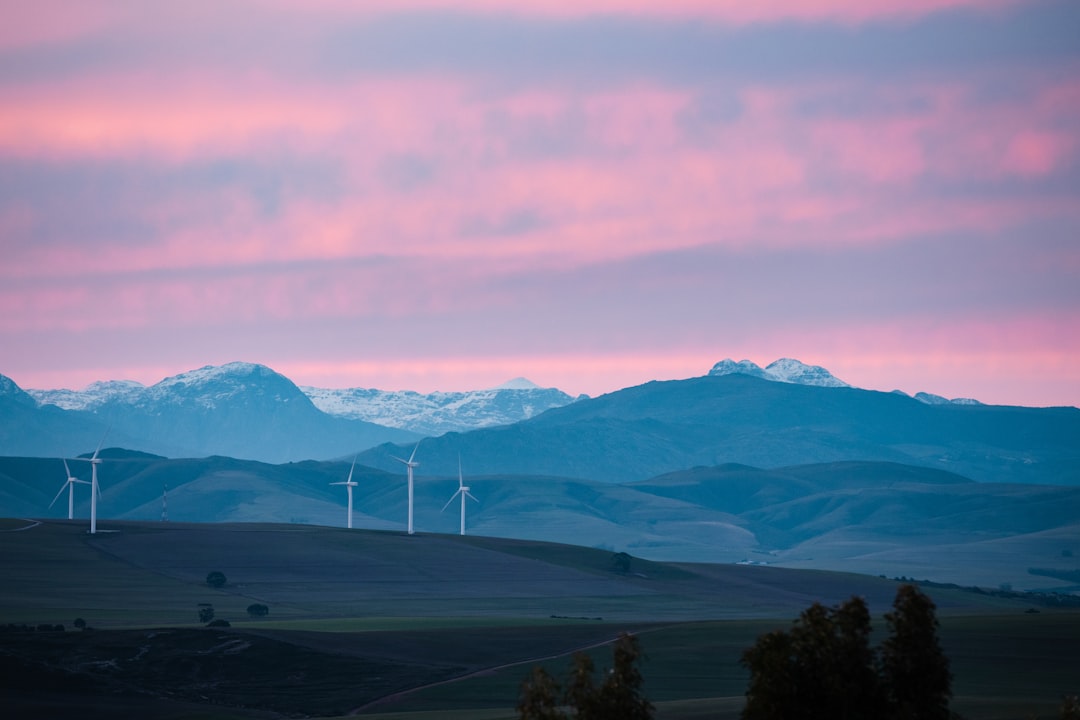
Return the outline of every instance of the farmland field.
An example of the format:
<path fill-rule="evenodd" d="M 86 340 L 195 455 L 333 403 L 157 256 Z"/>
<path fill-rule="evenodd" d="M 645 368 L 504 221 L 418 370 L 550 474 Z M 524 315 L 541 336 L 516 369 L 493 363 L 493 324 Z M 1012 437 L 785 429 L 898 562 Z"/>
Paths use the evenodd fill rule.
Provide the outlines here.
<path fill-rule="evenodd" d="M 638 632 L 644 652 L 645 693 L 657 704 L 658 718 L 738 717 L 747 680 L 738 658 L 760 633 L 785 626 L 813 601 L 835 604 L 854 594 L 866 597 L 880 630 L 897 582 L 863 575 L 732 565 L 663 564 L 634 559 L 628 572 L 615 568 L 609 551 L 525 541 L 292 526 L 110 523 L 96 536 L 88 536 L 83 523 L 6 521 L 0 524 L 0 555 L 5 581 L 0 589 L 0 624 L 64 624 L 65 632 L 5 632 L 0 643 L 0 696 L 11 717 L 165 717 L 232 718 L 277 715 L 331 717 L 349 714 L 396 719 L 512 718 L 520 680 L 538 663 L 561 678 L 574 651 L 588 649 L 600 669 L 611 662 L 607 644 L 622 631 Z M 1032 606 L 1027 601 L 946 588 L 927 588 L 939 608 L 942 641 L 954 667 L 955 708 L 971 718 L 1052 717 L 1064 692 L 1076 692 L 1080 671 L 1080 612 Z M 231 628 L 203 628 L 196 612 L 209 604 Z M 221 570 L 229 580 L 220 590 L 205 585 L 210 570 Z M 245 609 L 254 602 L 269 606 L 267 618 L 249 618 Z M 76 616 L 94 629 L 72 632 Z"/>

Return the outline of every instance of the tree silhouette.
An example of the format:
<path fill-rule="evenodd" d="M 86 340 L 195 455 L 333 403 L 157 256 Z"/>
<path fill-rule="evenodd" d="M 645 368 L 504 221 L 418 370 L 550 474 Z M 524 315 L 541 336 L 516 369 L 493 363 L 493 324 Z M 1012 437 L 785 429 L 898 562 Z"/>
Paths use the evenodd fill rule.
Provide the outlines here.
<path fill-rule="evenodd" d="M 226 584 L 227 580 L 225 575 L 220 571 L 212 571 L 206 575 L 206 584 L 211 587 L 216 588 L 221 588 Z"/>
<path fill-rule="evenodd" d="M 899 587 L 893 606 L 895 610 L 885 616 L 891 634 L 882 644 L 881 670 L 892 717 L 899 719 L 946 720 L 950 717 L 949 705 L 952 678 L 948 660 L 941 649 L 937 634 L 939 623 L 935 617 L 935 604 L 912 584 Z"/>
<path fill-rule="evenodd" d="M 643 678 L 637 666 L 642 654 L 636 637 L 623 632 L 613 646 L 613 665 L 604 675 L 603 682 L 596 684 L 594 663 L 589 655 L 583 652 L 576 653 L 562 700 L 563 704 L 574 711 L 570 717 L 558 706 L 559 684 L 542 667 L 535 667 L 530 676 L 522 683 L 520 700 L 517 709 L 520 720 L 565 720 L 569 717 L 579 720 L 652 720 L 653 706 L 641 693 Z"/>
<path fill-rule="evenodd" d="M 883 642 L 880 654 L 869 646 L 870 616 L 864 600 L 854 597 L 834 609 L 816 603 L 802 613 L 790 631 L 775 631 L 760 637 L 755 645 L 744 652 L 742 662 L 751 671 L 743 720 L 797 720 L 879 718 L 898 720 L 948 720 L 952 678 L 938 641 L 934 603 L 912 584 L 898 588 L 893 612 L 885 616 L 891 635 Z"/>

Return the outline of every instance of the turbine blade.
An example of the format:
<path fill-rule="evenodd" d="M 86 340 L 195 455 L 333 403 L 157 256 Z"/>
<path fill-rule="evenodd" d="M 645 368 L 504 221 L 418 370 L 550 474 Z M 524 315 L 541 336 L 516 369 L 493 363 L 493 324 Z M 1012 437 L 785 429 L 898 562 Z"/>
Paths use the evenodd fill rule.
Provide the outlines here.
<path fill-rule="evenodd" d="M 67 477 L 70 480 L 72 476 L 66 459 L 63 460 L 63 461 Z"/>
<path fill-rule="evenodd" d="M 460 489 L 459 491 L 454 493 L 440 512 L 443 512 L 457 497 L 460 493 Z"/>
<path fill-rule="evenodd" d="M 412 463 L 414 459 L 420 443 L 420 441 L 418 441 L 410 457 L 408 463 Z"/>
<path fill-rule="evenodd" d="M 346 483 L 352 482 L 353 472 L 355 467 L 356 459 L 355 454 Z"/>
<path fill-rule="evenodd" d="M 91 459 L 96 459 L 105 440 L 111 430 L 111 423 L 103 435 Z"/>
<path fill-rule="evenodd" d="M 465 491 L 465 495 L 469 498 L 477 502 L 479 502 L 479 500 L 472 495 L 472 494 L 467 491 Z"/>
<path fill-rule="evenodd" d="M 391 456 L 391 458 L 408 466 L 409 462 L 403 459 L 396 456 Z"/>
<path fill-rule="evenodd" d="M 66 481 L 63 486 L 62 486 L 57 494 L 49 505 L 48 507 L 51 509 L 55 503 L 61 496 L 66 488 L 68 487 L 68 483 Z"/>
<path fill-rule="evenodd" d="M 91 483 L 88 481 L 81 480 L 73 477 L 69 478 L 69 482 L 73 483 L 90 485 Z"/>

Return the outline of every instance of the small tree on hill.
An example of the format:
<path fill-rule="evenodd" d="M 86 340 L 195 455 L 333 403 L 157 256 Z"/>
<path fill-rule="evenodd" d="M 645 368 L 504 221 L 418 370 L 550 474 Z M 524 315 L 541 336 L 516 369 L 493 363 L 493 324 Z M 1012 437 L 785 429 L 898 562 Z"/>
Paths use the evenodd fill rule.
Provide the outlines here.
<path fill-rule="evenodd" d="M 206 584 L 211 587 L 216 588 L 221 588 L 226 584 L 227 580 L 225 575 L 220 571 L 211 571 L 206 577 Z"/>
<path fill-rule="evenodd" d="M 205 624 L 212 621 L 215 615 L 215 611 L 212 605 L 204 605 L 199 608 L 198 613 L 199 621 Z"/>
<path fill-rule="evenodd" d="M 270 609 L 265 604 L 255 603 L 248 606 L 246 610 L 250 617 L 255 618 L 264 617 L 268 615 Z"/>
<path fill-rule="evenodd" d="M 73 624 L 76 628 L 80 630 L 84 630 L 88 624 L 86 622 L 83 618 L 79 617 L 74 620 Z"/>

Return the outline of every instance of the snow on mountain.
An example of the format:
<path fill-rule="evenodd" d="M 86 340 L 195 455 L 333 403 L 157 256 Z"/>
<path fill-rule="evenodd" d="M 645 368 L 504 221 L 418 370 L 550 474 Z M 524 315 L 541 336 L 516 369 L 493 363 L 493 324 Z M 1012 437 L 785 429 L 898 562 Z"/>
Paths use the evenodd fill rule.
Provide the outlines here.
<path fill-rule="evenodd" d="M 98 381 L 87 386 L 84 390 L 78 391 L 66 389 L 44 390 L 31 389 L 27 391 L 40 405 L 52 404 L 66 410 L 77 410 L 92 411 L 110 402 L 133 402 L 146 387 L 137 381 L 120 380 L 116 381 Z"/>
<path fill-rule="evenodd" d="M 772 381 L 823 387 L 852 387 L 849 384 L 837 378 L 826 369 L 820 366 L 808 365 L 798 360 L 789 358 L 780 358 L 763 368 L 748 360 L 736 362 L 731 359 L 725 359 L 715 364 L 707 375 L 716 376 L 740 373 Z M 941 396 L 923 392 L 914 394 L 913 398 L 927 404 L 982 405 L 979 401 L 968 398 L 959 398 L 949 399 Z M 892 392 L 908 396 L 907 393 L 898 390 Z"/>
<path fill-rule="evenodd" d="M 707 375 L 716 376 L 739 373 L 777 382 L 825 387 L 851 387 L 846 383 L 840 380 L 823 367 L 807 365 L 795 359 L 781 358 L 771 363 L 764 369 L 749 360 L 735 361 L 726 359 L 715 364 Z"/>
<path fill-rule="evenodd" d="M 454 431 L 460 432 L 486 427 L 509 424 L 530 418 L 546 410 L 571 403 L 576 399 L 555 388 L 542 388 L 524 378 L 516 378 L 495 388 L 463 392 L 434 392 L 427 395 L 412 391 L 388 391 L 361 388 L 329 389 L 304 386 L 300 388 L 320 410 L 332 415 L 356 419 L 431 435 Z"/>
<path fill-rule="evenodd" d="M 827 370 L 820 366 L 807 365 L 797 360 L 788 358 L 781 358 L 769 364 L 765 369 L 766 373 L 779 381 L 791 383 L 824 387 L 851 387 L 848 383 L 838 379 Z"/>
<path fill-rule="evenodd" d="M 306 397 L 292 381 L 264 365 L 241 362 L 232 362 L 221 366 L 208 366 L 166 378 L 145 390 L 137 400 L 138 405 L 170 404 L 175 405 L 193 404 L 209 409 L 215 408 L 221 403 L 240 396 L 262 403 L 288 402 L 298 399 L 306 401 Z"/>
<path fill-rule="evenodd" d="M 517 377 L 490 389 L 495 390 L 538 390 L 542 388 L 526 378 L 522 377 Z"/>
<path fill-rule="evenodd" d="M 35 401 L 32 395 L 18 386 L 19 385 L 6 376 L 0 374 L 0 399 L 5 399 L 23 405 L 33 406 Z"/>
<path fill-rule="evenodd" d="M 982 405 L 979 401 L 968 398 L 959 398 L 949 399 L 939 395 L 923 392 L 919 392 L 914 395 L 914 399 L 927 404 L 936 405 L 952 404 L 963 405 Z"/>

